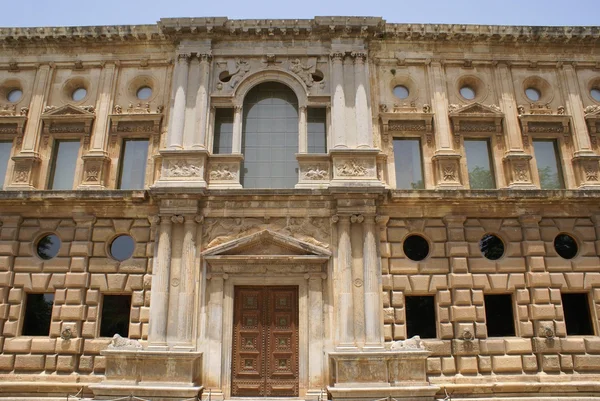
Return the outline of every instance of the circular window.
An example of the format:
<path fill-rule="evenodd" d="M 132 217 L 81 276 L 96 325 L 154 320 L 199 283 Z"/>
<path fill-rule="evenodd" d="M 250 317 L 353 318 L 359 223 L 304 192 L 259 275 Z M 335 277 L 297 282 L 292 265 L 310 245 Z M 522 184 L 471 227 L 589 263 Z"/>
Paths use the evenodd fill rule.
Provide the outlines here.
<path fill-rule="evenodd" d="M 525 90 L 525 93 L 528 99 L 534 102 L 540 101 L 541 95 L 540 91 L 534 88 L 533 88 L 530 87 Z"/>
<path fill-rule="evenodd" d="M 136 94 L 137 98 L 141 100 L 145 100 L 149 99 L 152 95 L 152 88 L 151 88 L 147 86 L 144 86 L 138 89 Z"/>
<path fill-rule="evenodd" d="M 37 254 L 41 259 L 48 260 L 54 258 L 58 254 L 61 244 L 61 240 L 56 234 L 50 234 L 46 235 L 39 240 L 37 244 Z"/>
<path fill-rule="evenodd" d="M 578 246 L 576 240 L 568 234 L 560 234 L 555 237 L 554 243 L 554 247 L 556 251 L 562 258 L 566 259 L 570 259 L 574 258 L 577 254 L 578 250 Z"/>
<path fill-rule="evenodd" d="M 72 100 L 77 102 L 83 100 L 86 96 L 87 94 L 87 90 L 84 88 L 83 87 L 79 87 L 72 92 L 71 96 Z"/>
<path fill-rule="evenodd" d="M 7 95 L 7 100 L 10 102 L 15 103 L 22 99 L 23 92 L 19 89 L 12 89 L 14 90 L 10 90 Z"/>
<path fill-rule="evenodd" d="M 393 94 L 398 98 L 400 99 L 404 99 L 408 98 L 409 94 L 410 94 L 409 90 L 406 86 L 400 85 L 396 86 L 395 86 L 393 90 Z"/>
<path fill-rule="evenodd" d="M 123 261 L 130 258 L 133 254 L 135 246 L 135 243 L 132 237 L 128 235 L 120 235 L 113 240 L 110 246 L 110 255 L 115 259 L 119 261 Z"/>
<path fill-rule="evenodd" d="M 504 245 L 502 241 L 498 236 L 491 234 L 485 234 L 479 242 L 480 251 L 481 251 L 484 257 L 490 260 L 496 260 L 500 259 L 503 255 L 505 250 Z"/>
<path fill-rule="evenodd" d="M 312 74 L 312 78 L 314 82 L 319 82 L 323 81 L 324 77 L 323 73 L 319 70 L 315 70 L 314 74 L 313 72 Z"/>
<path fill-rule="evenodd" d="M 600 102 L 600 89 L 598 88 L 593 88 L 590 90 L 590 94 L 593 99 L 599 102 Z"/>
<path fill-rule="evenodd" d="M 474 99 L 476 94 L 474 89 L 469 86 L 464 86 L 460 88 L 460 93 L 463 98 L 468 100 L 472 100 Z"/>
<path fill-rule="evenodd" d="M 403 249 L 406 256 L 410 259 L 414 261 L 420 261 L 424 259 L 428 256 L 429 252 L 429 245 L 426 239 L 418 235 L 410 235 L 404 240 Z"/>
<path fill-rule="evenodd" d="M 232 76 L 229 72 L 230 71 L 222 71 L 219 75 L 219 79 L 220 81 L 225 83 L 230 81 Z"/>

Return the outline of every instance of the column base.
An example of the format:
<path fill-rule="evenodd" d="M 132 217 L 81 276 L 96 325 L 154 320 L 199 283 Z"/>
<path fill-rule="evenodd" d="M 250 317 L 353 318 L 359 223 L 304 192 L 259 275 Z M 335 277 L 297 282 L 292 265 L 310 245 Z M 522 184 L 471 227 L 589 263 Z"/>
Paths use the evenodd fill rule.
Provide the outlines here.
<path fill-rule="evenodd" d="M 122 349 L 109 349 L 101 351 L 101 355 L 106 356 L 106 369 L 105 378 L 101 383 L 90 385 L 90 389 L 94 394 L 94 399 L 113 399 L 117 397 L 127 397 L 131 395 L 155 401 L 172 401 L 195 397 L 202 392 L 201 377 L 202 352 L 157 351 Z"/>

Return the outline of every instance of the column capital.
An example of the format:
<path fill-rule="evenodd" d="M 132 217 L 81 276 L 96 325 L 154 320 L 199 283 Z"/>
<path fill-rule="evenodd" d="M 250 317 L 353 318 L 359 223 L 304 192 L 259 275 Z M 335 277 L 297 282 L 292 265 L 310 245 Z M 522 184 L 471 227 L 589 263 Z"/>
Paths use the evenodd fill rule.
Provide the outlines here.
<path fill-rule="evenodd" d="M 179 224 L 185 223 L 184 222 L 184 216 L 180 215 L 174 215 L 170 217 L 172 218 L 171 219 L 172 223 Z"/>
<path fill-rule="evenodd" d="M 375 223 L 382 227 L 386 227 L 390 219 L 390 216 L 384 215 L 379 215 L 375 216 Z"/>
<path fill-rule="evenodd" d="M 211 53 L 209 52 L 205 53 L 201 53 L 197 54 L 197 56 L 201 63 L 205 62 L 207 63 L 211 61 L 213 57 Z"/>
<path fill-rule="evenodd" d="M 364 217 L 362 214 L 358 214 L 356 215 L 352 215 L 350 218 L 350 220 L 351 222 L 356 224 L 357 223 L 359 224 L 363 222 L 364 221 Z"/>
<path fill-rule="evenodd" d="M 354 59 L 356 64 L 357 63 L 364 63 L 367 58 L 367 53 L 365 52 L 352 52 L 351 55 Z"/>
<path fill-rule="evenodd" d="M 150 215 L 152 216 L 148 216 L 148 220 L 151 226 L 155 226 L 161 222 L 161 217 L 157 215 Z"/>
<path fill-rule="evenodd" d="M 341 62 L 344 58 L 344 56 L 345 56 L 343 52 L 332 52 L 331 54 L 330 52 L 330 57 L 334 62 L 337 61 Z"/>
<path fill-rule="evenodd" d="M 191 53 L 178 53 L 177 56 L 177 61 L 178 63 L 181 62 L 189 63 L 191 61 L 192 55 Z"/>

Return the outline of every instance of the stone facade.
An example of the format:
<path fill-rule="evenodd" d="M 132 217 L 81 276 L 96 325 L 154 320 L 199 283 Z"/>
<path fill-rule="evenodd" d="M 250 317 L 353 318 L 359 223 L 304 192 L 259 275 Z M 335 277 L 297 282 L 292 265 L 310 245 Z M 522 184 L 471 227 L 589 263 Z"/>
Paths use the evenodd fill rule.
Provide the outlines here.
<path fill-rule="evenodd" d="M 0 400 L 58 398 L 70 394 L 99 400 L 132 395 L 153 400 L 179 400 L 196 396 L 231 399 L 233 384 L 235 287 L 246 286 L 291 286 L 298 290 L 296 398 L 305 399 L 493 399 L 558 398 L 596 399 L 600 388 L 600 153 L 596 136 L 600 126 L 600 47 L 597 27 L 536 27 L 391 24 L 374 17 L 317 17 L 311 20 L 229 20 L 225 18 L 163 19 L 155 25 L 54 28 L 0 28 L 0 142 L 11 144 L 0 198 Z M 290 188 L 245 188 L 247 100 L 253 89 L 269 81 L 287 86 L 297 99 L 297 148 L 292 163 L 297 163 L 298 182 Z M 396 345 L 410 336 L 407 296 L 434 296 L 434 337 Z M 127 341 L 101 336 L 103 301 L 112 294 L 130 297 Z M 48 335 L 23 335 L 28 294 L 54 294 Z M 418 140 L 422 173 L 416 189 L 399 189 L 402 160 L 394 145 L 401 139 Z M 510 295 L 515 335 L 491 336 L 485 296 Z M 493 188 L 478 189 L 471 179 L 466 140 L 487 141 Z M 568 333 L 563 298 L 567 294 L 581 294 L 588 301 L 591 331 L 581 335 Z M 72 187 L 53 191 L 60 142 L 79 142 Z M 553 144 L 562 188 L 546 189 L 542 157 L 533 150 L 535 141 Z M 325 109 L 325 151 L 310 151 L 312 109 Z M 504 245 L 503 256 L 492 260 L 481 254 L 482 237 L 495 234 Z M 132 255 L 122 261 L 111 255 L 111 243 L 123 234 L 133 239 Z M 408 256 L 406 244 L 410 234 L 425 239 L 430 249 L 420 261 Z M 38 255 L 39 241 L 51 233 L 62 241 L 55 257 L 43 258 Z M 231 112 L 229 150 L 216 152 L 224 136 L 217 137 L 222 110 Z M 145 156 L 125 168 L 126 143 L 148 141 Z M 578 245 L 575 257 L 563 258 L 554 244 L 560 235 L 568 235 Z M 130 170 L 141 171 L 139 189 L 122 189 Z M 143 99 L 138 90 L 149 87 L 152 93 Z M 537 100 L 525 91 L 537 90 Z"/>

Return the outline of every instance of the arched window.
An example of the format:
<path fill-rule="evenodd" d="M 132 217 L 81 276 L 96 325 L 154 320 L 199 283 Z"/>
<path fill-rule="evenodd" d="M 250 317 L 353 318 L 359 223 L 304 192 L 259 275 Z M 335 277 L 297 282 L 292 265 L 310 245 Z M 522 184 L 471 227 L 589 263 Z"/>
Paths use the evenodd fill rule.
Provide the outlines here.
<path fill-rule="evenodd" d="M 290 88 L 283 84 L 275 82 L 266 82 L 258 85 L 248 92 L 243 102 L 242 149 L 244 159 L 241 171 L 241 182 L 244 188 L 293 188 L 298 181 L 297 169 L 298 165 L 295 155 L 298 151 L 299 128 L 298 123 L 298 101 L 296 95 Z"/>

